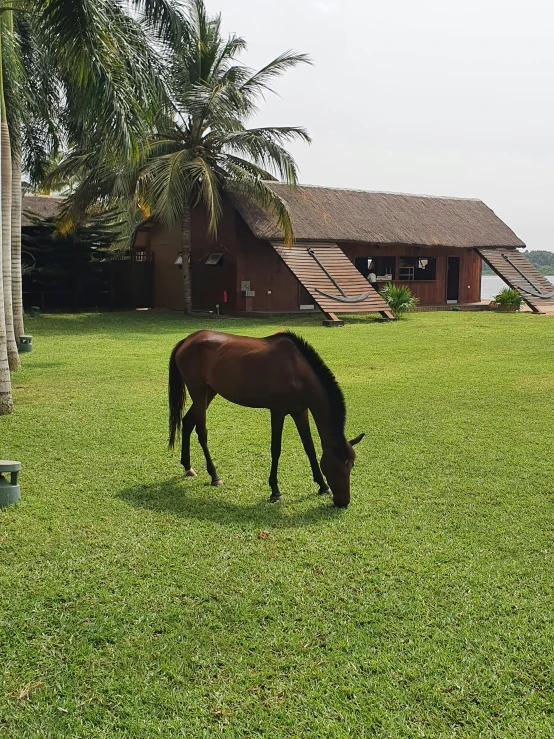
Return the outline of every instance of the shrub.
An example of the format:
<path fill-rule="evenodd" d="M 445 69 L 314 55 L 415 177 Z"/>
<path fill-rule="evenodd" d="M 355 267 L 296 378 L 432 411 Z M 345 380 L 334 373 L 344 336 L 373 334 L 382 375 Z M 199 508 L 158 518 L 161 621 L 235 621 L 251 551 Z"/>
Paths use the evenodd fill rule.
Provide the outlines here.
<path fill-rule="evenodd" d="M 525 301 L 518 290 L 511 288 L 504 288 L 495 296 L 494 301 L 498 306 L 502 306 L 511 307 L 517 310 L 519 310 Z"/>
<path fill-rule="evenodd" d="M 414 309 L 419 301 L 412 293 L 408 286 L 395 286 L 389 282 L 381 291 L 382 296 L 389 306 L 393 315 L 397 318 Z"/>

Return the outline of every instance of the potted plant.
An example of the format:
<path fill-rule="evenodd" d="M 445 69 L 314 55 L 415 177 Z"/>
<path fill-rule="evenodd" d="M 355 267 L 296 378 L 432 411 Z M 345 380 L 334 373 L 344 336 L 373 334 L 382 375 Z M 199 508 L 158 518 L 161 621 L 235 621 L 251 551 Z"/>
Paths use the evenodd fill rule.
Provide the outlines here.
<path fill-rule="evenodd" d="M 525 301 L 520 292 L 513 288 L 504 288 L 495 296 L 491 305 L 494 309 L 507 312 L 514 312 L 519 311 Z"/>
<path fill-rule="evenodd" d="M 395 318 L 399 318 L 404 314 L 413 310 L 419 301 L 412 293 L 408 286 L 396 286 L 389 282 L 380 292 L 380 293 L 389 306 Z"/>

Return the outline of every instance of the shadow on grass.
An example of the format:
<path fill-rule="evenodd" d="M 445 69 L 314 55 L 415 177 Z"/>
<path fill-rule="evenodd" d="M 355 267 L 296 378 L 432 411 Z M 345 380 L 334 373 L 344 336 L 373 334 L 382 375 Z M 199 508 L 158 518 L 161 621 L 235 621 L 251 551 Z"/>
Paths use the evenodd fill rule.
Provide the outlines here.
<path fill-rule="evenodd" d="M 177 311 L 151 310 L 147 311 L 95 312 L 86 313 L 44 314 L 38 318 L 30 318 L 26 319 L 30 331 L 36 330 L 41 336 L 56 335 L 84 335 L 103 331 L 124 336 L 125 332 L 138 333 L 151 333 L 155 335 L 172 334 L 181 331 L 183 336 L 200 329 L 207 328 L 232 333 L 240 333 L 244 328 L 275 327 L 279 329 L 289 325 L 295 328 L 321 326 L 321 317 L 292 314 L 261 315 L 257 317 L 217 317 L 204 314 L 187 316 Z"/>
<path fill-rule="evenodd" d="M 102 332 L 108 333 L 115 338 L 127 338 L 127 332 L 132 336 L 139 333 L 161 336 L 167 334 L 175 335 L 181 333 L 182 337 L 200 329 L 207 328 L 229 333 L 241 333 L 262 328 L 267 334 L 286 328 L 297 330 L 321 327 L 322 315 L 278 314 L 267 315 L 261 314 L 256 317 L 217 317 L 204 314 L 187 316 L 177 311 L 153 310 L 149 311 L 106 312 L 70 314 L 43 314 L 40 318 L 26 318 L 29 333 L 36 332 L 40 337 L 77 335 L 81 337 Z M 378 314 L 344 316 L 346 324 L 360 324 L 375 325 L 383 322 Z"/>
<path fill-rule="evenodd" d="M 345 321 L 345 325 L 351 324 L 352 325 L 356 324 L 377 325 L 385 325 L 393 323 L 395 321 L 384 319 L 378 314 L 352 314 L 344 315 L 342 313 L 339 317 Z"/>
<path fill-rule="evenodd" d="M 197 481 L 184 481 L 180 476 L 163 482 L 147 485 L 139 485 L 122 490 L 117 494 L 121 499 L 132 506 L 158 512 L 163 512 L 198 521 L 209 521 L 225 526 L 246 525 L 256 523 L 261 526 L 274 526 L 284 528 L 300 528 L 310 526 L 330 519 L 341 514 L 342 509 L 337 509 L 332 505 L 330 497 L 317 495 L 316 491 L 300 499 L 296 498 L 287 500 L 284 495 L 283 501 L 275 504 L 269 503 L 269 488 L 262 499 L 259 489 L 252 492 L 253 500 L 251 504 L 236 503 L 225 498 L 225 487 L 215 488 Z M 305 505 L 307 499 L 311 499 L 311 506 L 306 509 Z"/>
<path fill-rule="evenodd" d="M 63 366 L 63 361 L 53 362 L 42 362 L 38 361 L 38 362 L 33 361 L 32 366 L 33 370 L 40 369 L 58 369 Z"/>

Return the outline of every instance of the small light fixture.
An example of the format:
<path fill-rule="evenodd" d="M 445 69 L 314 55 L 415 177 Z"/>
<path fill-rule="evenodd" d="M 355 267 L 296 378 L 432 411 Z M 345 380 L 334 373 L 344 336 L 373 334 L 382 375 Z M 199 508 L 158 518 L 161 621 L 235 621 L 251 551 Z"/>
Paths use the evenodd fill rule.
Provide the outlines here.
<path fill-rule="evenodd" d="M 174 260 L 174 265 L 181 266 L 182 266 L 183 262 L 183 259 L 182 254 L 179 254 L 179 255 L 175 261 Z"/>

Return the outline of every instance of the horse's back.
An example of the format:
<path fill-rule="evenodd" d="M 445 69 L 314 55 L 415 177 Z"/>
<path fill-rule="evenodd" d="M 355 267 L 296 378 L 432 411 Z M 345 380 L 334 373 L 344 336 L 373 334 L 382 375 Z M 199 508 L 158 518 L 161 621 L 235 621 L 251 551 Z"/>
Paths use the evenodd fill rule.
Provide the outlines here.
<path fill-rule="evenodd" d="M 202 330 L 190 335 L 178 350 L 176 357 L 184 382 L 190 388 L 206 385 L 226 399 L 240 405 L 272 408 L 290 404 L 296 410 L 299 404 L 297 396 L 302 394 L 304 385 L 305 363 L 290 340 L 279 334 L 263 338 L 232 335 L 210 330 Z"/>

